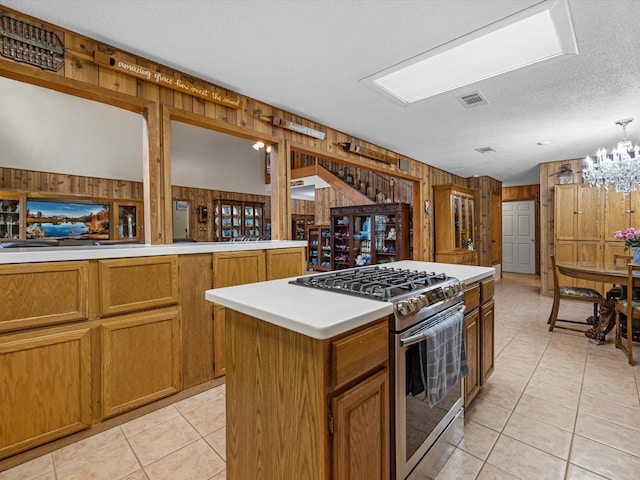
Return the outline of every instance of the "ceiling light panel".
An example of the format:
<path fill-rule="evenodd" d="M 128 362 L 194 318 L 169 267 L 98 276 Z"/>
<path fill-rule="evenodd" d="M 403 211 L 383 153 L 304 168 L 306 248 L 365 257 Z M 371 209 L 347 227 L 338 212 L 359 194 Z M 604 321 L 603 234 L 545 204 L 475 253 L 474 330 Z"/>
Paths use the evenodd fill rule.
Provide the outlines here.
<path fill-rule="evenodd" d="M 372 85 L 403 104 L 408 104 L 523 67 L 564 55 L 574 55 L 578 52 L 567 0 L 557 0 L 542 3 L 401 63 L 364 79 L 365 83 Z"/>

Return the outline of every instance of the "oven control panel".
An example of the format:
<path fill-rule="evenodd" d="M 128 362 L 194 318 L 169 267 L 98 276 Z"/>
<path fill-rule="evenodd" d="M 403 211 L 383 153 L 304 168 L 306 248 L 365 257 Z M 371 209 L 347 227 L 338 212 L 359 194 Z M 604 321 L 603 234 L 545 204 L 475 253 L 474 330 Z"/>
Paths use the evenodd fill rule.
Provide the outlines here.
<path fill-rule="evenodd" d="M 447 285 L 433 288 L 426 291 L 404 299 L 400 301 L 396 304 L 396 311 L 399 315 L 404 316 L 409 315 L 418 311 L 423 308 L 430 306 L 454 297 L 465 290 L 464 282 L 454 281 Z"/>

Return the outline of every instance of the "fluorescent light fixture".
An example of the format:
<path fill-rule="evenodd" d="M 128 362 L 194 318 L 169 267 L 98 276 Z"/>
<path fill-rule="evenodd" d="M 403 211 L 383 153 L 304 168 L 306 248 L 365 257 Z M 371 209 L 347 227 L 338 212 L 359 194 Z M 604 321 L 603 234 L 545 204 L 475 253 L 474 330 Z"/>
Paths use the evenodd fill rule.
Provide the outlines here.
<path fill-rule="evenodd" d="M 371 84 L 405 105 L 520 68 L 564 55 L 576 55 L 578 51 L 567 0 L 554 0 L 539 4 L 452 41 L 363 79 L 367 83 Z"/>

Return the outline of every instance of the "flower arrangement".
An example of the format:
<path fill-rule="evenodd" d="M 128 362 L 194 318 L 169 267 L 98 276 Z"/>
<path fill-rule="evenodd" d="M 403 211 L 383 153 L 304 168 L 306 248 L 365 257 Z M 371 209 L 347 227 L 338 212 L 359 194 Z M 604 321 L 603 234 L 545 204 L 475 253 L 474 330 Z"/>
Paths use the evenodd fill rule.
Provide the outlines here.
<path fill-rule="evenodd" d="M 636 229 L 632 227 L 630 227 L 623 232 L 620 230 L 614 232 L 613 234 L 614 238 L 625 241 L 625 251 L 631 248 L 637 247 L 640 248 L 640 229 Z"/>

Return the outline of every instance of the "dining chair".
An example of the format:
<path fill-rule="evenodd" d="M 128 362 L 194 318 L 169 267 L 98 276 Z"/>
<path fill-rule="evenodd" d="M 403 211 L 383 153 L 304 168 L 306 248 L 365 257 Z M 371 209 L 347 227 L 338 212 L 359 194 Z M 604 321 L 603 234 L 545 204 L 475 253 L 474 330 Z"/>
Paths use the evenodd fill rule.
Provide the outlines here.
<path fill-rule="evenodd" d="M 567 286 L 563 286 L 559 284 L 559 274 L 555 258 L 552 254 L 551 259 L 554 283 L 554 299 L 551 313 L 547 322 L 549 325 L 549 331 L 553 332 L 554 328 L 558 328 L 580 332 L 584 332 L 583 329 L 567 326 L 556 325 L 556 322 L 561 322 L 577 324 L 592 325 L 597 324 L 599 317 L 599 307 L 604 303 L 604 299 L 600 292 L 590 288 Z M 561 300 L 572 300 L 593 303 L 594 314 L 592 323 L 587 320 L 583 321 L 563 319 L 558 318 L 558 314 Z"/>
<path fill-rule="evenodd" d="M 628 264 L 633 260 L 633 256 L 624 254 L 613 254 L 613 262 L 614 268 L 619 269 L 626 269 Z M 623 290 L 622 286 L 614 284 L 611 289 L 608 290 L 606 294 L 606 299 L 609 300 L 620 298 L 623 294 Z"/>
<path fill-rule="evenodd" d="M 634 320 L 640 320 L 640 299 L 634 298 L 633 280 L 635 275 L 636 279 L 639 275 L 634 272 L 640 272 L 640 265 L 631 263 L 628 265 L 627 290 L 627 296 L 632 298 L 621 298 L 616 300 L 615 305 L 616 312 L 615 329 L 615 344 L 616 348 L 620 348 L 626 351 L 628 356 L 628 361 L 630 365 L 634 365 L 632 349 L 633 345 L 633 326 Z M 626 320 L 626 346 L 622 340 L 621 327 L 622 315 Z"/>

